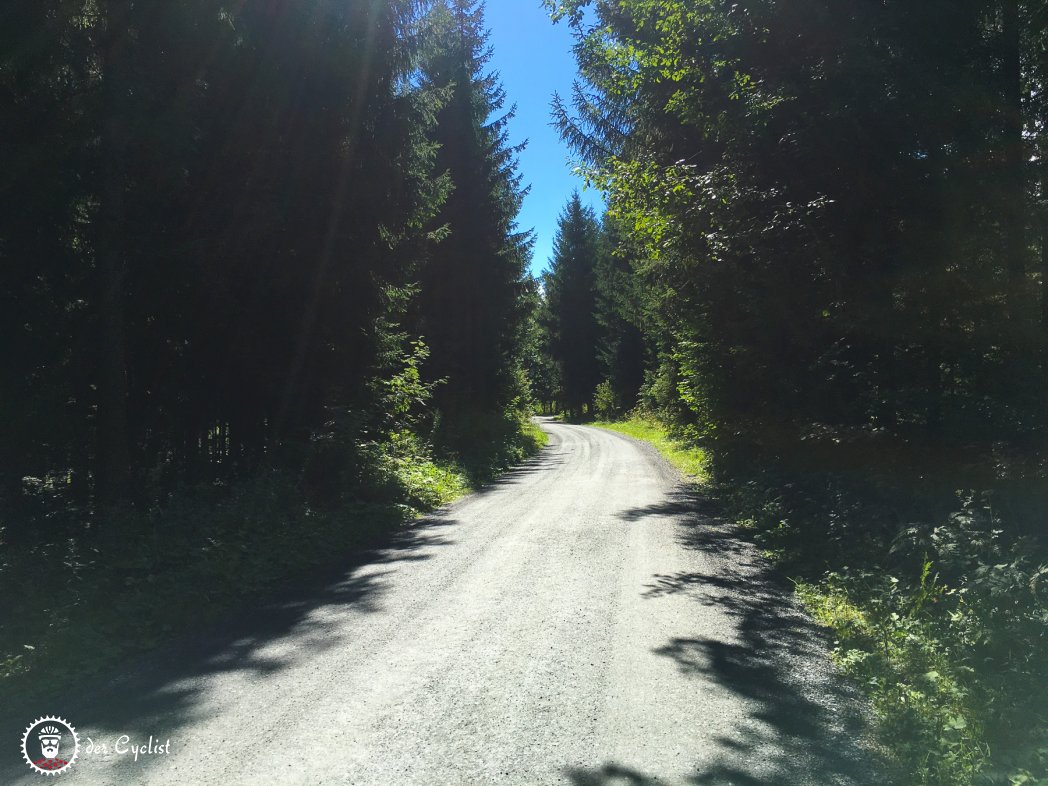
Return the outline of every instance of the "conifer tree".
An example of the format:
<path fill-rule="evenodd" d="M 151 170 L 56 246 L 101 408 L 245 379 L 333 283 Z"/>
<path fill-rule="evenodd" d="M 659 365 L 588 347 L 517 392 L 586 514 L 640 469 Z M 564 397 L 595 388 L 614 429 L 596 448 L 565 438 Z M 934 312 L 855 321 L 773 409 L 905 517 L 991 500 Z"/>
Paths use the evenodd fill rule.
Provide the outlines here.
<path fill-rule="evenodd" d="M 525 314 L 524 273 L 531 243 L 529 234 L 516 230 L 516 219 L 525 191 L 516 172 L 516 155 L 522 147 L 509 145 L 506 126 L 514 110 L 505 111 L 505 95 L 496 75 L 486 71 L 490 57 L 483 17 L 483 4 L 473 0 L 438 0 L 431 9 L 423 73 L 425 85 L 446 93 L 446 103 L 437 114 L 432 138 L 438 145 L 436 170 L 447 175 L 452 189 L 433 225 L 443 230 L 443 239 L 432 251 L 422 271 L 418 327 L 432 351 L 427 373 L 446 382 L 437 391 L 438 404 L 451 419 L 501 411 L 520 393 L 517 369 Z"/>
<path fill-rule="evenodd" d="M 575 192 L 560 216 L 550 269 L 544 278 L 547 303 L 547 323 L 550 334 L 552 354 L 560 370 L 563 404 L 572 414 L 581 415 L 584 407 L 592 402 L 594 392 L 601 379 L 600 348 L 600 329 L 597 319 L 597 293 L 595 273 L 600 253 L 600 227 L 592 209 L 583 205 L 579 193 Z"/>
<path fill-rule="evenodd" d="M 611 387 L 619 411 L 627 411 L 635 407 L 644 381 L 645 365 L 645 340 L 643 332 L 643 316 L 644 292 L 641 280 L 634 270 L 633 259 L 636 252 L 629 242 L 629 236 L 612 216 L 605 215 L 601 223 L 599 250 L 595 269 L 596 313 L 600 333 L 599 352 L 603 377 Z"/>
<path fill-rule="evenodd" d="M 560 376 L 557 364 L 553 359 L 547 294 L 544 289 L 542 279 L 529 278 L 527 285 L 527 315 L 522 355 L 523 367 L 529 381 L 533 399 L 544 413 L 555 413 L 561 392 Z"/>
<path fill-rule="evenodd" d="M 92 8 L 67 2 L 19 2 L 0 11 L 0 115 L 8 132 L 0 149 L 0 312 L 5 369 L 0 398 L 6 412 L 23 412 L 0 423 L 0 493 L 11 502 L 22 498 L 23 477 L 46 479 L 61 497 L 95 509 L 123 499 L 146 501 L 184 482 L 233 477 L 303 452 L 281 448 L 283 443 L 314 444 L 339 412 L 353 411 L 358 430 L 380 405 L 374 382 L 399 364 L 409 340 L 401 323 L 444 189 L 433 173 L 434 143 L 428 137 L 438 98 L 415 80 L 418 6 L 414 1 L 329 0 L 275 5 L 250 1 L 221 11 L 205 0 L 163 4 L 110 0 Z"/>

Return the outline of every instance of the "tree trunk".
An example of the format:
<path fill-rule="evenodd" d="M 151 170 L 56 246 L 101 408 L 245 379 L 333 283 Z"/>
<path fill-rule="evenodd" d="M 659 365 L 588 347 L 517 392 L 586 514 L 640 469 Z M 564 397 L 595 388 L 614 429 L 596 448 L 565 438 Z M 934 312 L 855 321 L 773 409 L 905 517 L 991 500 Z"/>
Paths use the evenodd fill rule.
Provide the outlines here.
<path fill-rule="evenodd" d="M 1042 217 L 1040 266 L 1041 280 L 1041 326 L 1042 330 L 1041 341 L 1048 349 L 1048 216 Z M 1042 188 L 1048 189 L 1048 177 L 1046 177 Z"/>
<path fill-rule="evenodd" d="M 102 183 L 100 196 L 97 249 L 100 316 L 98 382 L 98 409 L 96 423 L 96 501 L 102 507 L 127 497 L 130 483 L 128 408 L 128 381 L 124 305 L 124 289 L 126 273 L 125 244 L 126 223 L 125 204 L 126 111 L 130 4 L 127 0 L 108 0 L 105 6 L 105 30 L 101 41 L 102 89 L 104 120 L 101 155 Z"/>
<path fill-rule="evenodd" d="M 1040 173 L 1040 219 L 1041 241 L 1040 267 L 1041 279 L 1040 303 L 1041 317 L 1041 340 L 1045 353 L 1048 354 L 1048 159 L 1048 140 L 1044 131 L 1048 126 L 1048 103 L 1042 101 L 1040 119 L 1041 128 L 1039 157 Z M 1039 77 L 1042 91 L 1048 86 L 1048 47 L 1042 48 Z M 1041 25 L 1048 15 L 1048 7 L 1042 12 Z M 1045 358 L 1046 371 L 1048 369 L 1048 357 Z M 1037 24 L 1036 16 L 1032 24 Z"/>
<path fill-rule="evenodd" d="M 1021 23 L 1018 0 L 1003 0 L 1002 29 L 1002 81 L 1004 116 L 1004 182 L 1003 249 L 1008 278 L 1009 294 L 1009 311 L 1013 320 L 1022 317 L 1025 311 L 1026 245 L 1026 217 L 1025 200 L 1022 85 L 1021 56 Z"/>

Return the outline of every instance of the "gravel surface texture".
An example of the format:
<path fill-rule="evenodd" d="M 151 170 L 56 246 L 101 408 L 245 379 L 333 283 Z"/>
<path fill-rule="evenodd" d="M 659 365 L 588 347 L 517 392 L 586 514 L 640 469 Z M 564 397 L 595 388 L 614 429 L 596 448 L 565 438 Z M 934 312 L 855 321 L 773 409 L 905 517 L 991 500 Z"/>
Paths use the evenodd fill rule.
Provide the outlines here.
<path fill-rule="evenodd" d="M 835 675 L 826 655 L 827 641 L 792 601 L 788 587 L 735 530 L 717 520 L 711 503 L 683 485 L 675 471 L 648 446 L 611 432 L 542 420 L 551 444 L 526 465 L 327 575 L 263 600 L 247 611 L 42 707 L 36 713 L 62 715 L 77 727 L 82 743 L 78 760 L 60 783 L 81 784 L 455 786 L 489 784 L 628 786 L 703 784 L 753 786 L 886 784 L 865 744 L 865 706 Z M 44 782 L 21 761 L 18 736 L 33 717 L 5 719 L 0 784 Z M 155 746 L 170 741 L 169 753 L 148 753 L 150 734 Z M 130 745 L 143 745 L 136 762 Z"/>

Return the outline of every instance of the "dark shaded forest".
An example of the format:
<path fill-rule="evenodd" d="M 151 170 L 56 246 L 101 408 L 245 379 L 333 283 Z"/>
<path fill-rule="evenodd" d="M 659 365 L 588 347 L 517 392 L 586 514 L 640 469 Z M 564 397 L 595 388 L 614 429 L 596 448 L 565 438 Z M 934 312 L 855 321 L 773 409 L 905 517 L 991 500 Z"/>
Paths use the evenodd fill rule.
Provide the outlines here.
<path fill-rule="evenodd" d="M 906 783 L 1048 783 L 1048 537 L 1048 132 L 1048 6 L 1039 2 L 672 2 L 547 2 L 548 9 L 575 30 L 581 78 L 573 96 L 556 97 L 553 114 L 589 182 L 607 193 L 608 215 L 598 218 L 573 200 L 562 215 L 559 242 L 533 335 L 545 351 L 532 372 L 539 400 L 557 401 L 570 414 L 654 419 L 685 445 L 701 447 L 721 503 L 796 580 L 814 613 L 838 634 L 837 662 L 872 694 L 890 750 L 906 772 Z"/>
<path fill-rule="evenodd" d="M 0 584 L 9 612 L 0 623 L 0 693 L 22 691 L 37 669 L 76 677 L 129 650 L 146 648 L 294 572 L 308 570 L 496 475 L 542 442 L 526 419 L 536 409 L 582 418 L 645 420 L 706 458 L 709 494 L 792 580 L 814 616 L 836 635 L 835 662 L 873 698 L 882 743 L 905 783 L 947 786 L 1048 784 L 1048 5 L 1040 0 L 749 0 L 546 0 L 552 18 L 573 28 L 581 77 L 573 95 L 554 99 L 553 116 L 586 184 L 604 192 L 608 211 L 599 217 L 576 196 L 565 206 L 549 270 L 538 282 L 527 275 L 532 238 L 516 224 L 525 191 L 506 126 L 513 109 L 491 69 L 479 0 L 355 0 L 261 1 L 6 0 L 0 11 Z"/>
<path fill-rule="evenodd" d="M 151 504 L 182 484 L 234 480 L 267 467 L 307 467 L 327 463 L 325 455 L 396 429 L 425 391 L 403 389 L 405 367 L 422 364 L 448 429 L 507 413 L 524 390 L 517 369 L 529 238 L 513 226 L 522 193 L 503 126 L 501 89 L 485 72 L 485 37 L 480 12 L 472 3 L 436 4 L 423 14 L 416 3 L 323 2 L 294 5 L 245 4 L 238 12 L 216 13 L 212 3 L 14 3 L 5 6 L 2 79 L 5 130 L 2 234 L 5 358 L 4 417 L 2 483 L 6 506 L 35 504 L 23 480 L 32 477 L 88 514 L 118 502 Z M 320 466 L 307 482 L 311 495 L 328 493 Z M 7 538 L 17 538 L 25 528 L 7 527 Z"/>
<path fill-rule="evenodd" d="M 1 626 L 3 676 L 18 676 L 80 650 L 91 661 L 131 640 L 150 643 L 288 572 L 333 559 L 366 535 L 446 501 L 523 457 L 537 442 L 521 360 L 533 285 L 526 273 L 532 239 L 515 225 L 524 191 L 505 126 L 513 111 L 490 72 L 482 5 L 474 1 L 322 0 L 300 3 L 133 2 L 129 0 L 11 0 L 0 7 L 0 412 L 0 576 L 11 615 Z M 182 601 L 163 613 L 151 601 L 171 595 Z M 108 616 L 80 619 L 87 608 L 108 609 Z"/>

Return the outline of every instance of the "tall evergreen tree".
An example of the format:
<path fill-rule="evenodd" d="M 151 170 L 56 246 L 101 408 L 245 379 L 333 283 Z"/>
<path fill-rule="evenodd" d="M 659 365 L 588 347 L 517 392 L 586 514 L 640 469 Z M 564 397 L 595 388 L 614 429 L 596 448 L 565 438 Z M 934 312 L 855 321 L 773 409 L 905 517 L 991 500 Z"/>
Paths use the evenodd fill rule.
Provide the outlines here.
<path fill-rule="evenodd" d="M 919 429 L 938 442 L 965 443 L 1023 429 L 1038 412 L 1037 368 L 1016 358 L 1028 355 L 1030 277 L 1027 209 L 1029 152 L 1033 123 L 1016 70 L 1033 61 L 1014 54 L 1031 36 L 1023 31 L 1028 12 L 1022 4 L 977 2 L 868 5 L 810 0 L 790 5 L 599 2 L 557 5 L 580 24 L 578 52 L 586 86 L 577 93 L 575 115 L 555 105 L 565 137 L 587 161 L 591 176 L 610 189 L 611 209 L 647 238 L 648 276 L 660 319 L 672 321 L 664 365 L 705 388 L 699 420 L 713 407 L 725 433 L 764 433 L 769 419 L 783 438 L 785 422 L 798 439 L 814 422 L 895 430 L 902 441 Z M 679 379 L 661 387 L 671 396 L 693 384 Z M 589 28 L 580 9 L 592 5 L 600 24 Z M 979 401 L 996 401 L 989 419 Z"/>
<path fill-rule="evenodd" d="M 601 380 L 600 347 L 600 331 L 597 319 L 598 297 L 595 274 L 600 254 L 600 226 L 592 210 L 582 204 L 579 194 L 575 192 L 560 216 L 550 269 L 544 278 L 547 312 L 546 321 L 550 335 L 552 355 L 559 366 L 562 390 L 562 402 L 569 411 L 579 415 L 592 402 L 595 389 Z"/>
<path fill-rule="evenodd" d="M 601 223 L 600 244 L 594 274 L 597 297 L 596 314 L 600 331 L 599 352 L 603 377 L 610 385 L 617 407 L 624 411 L 632 409 L 637 405 L 645 374 L 645 340 L 642 328 L 643 324 L 644 294 L 640 278 L 634 267 L 635 252 L 626 233 L 612 216 L 606 215 Z"/>
<path fill-rule="evenodd" d="M 338 412 L 352 410 L 358 423 L 379 405 L 374 382 L 389 371 L 406 340 L 399 326 L 444 188 L 433 172 L 435 96 L 415 80 L 418 10 L 414 1 L 320 0 L 298 4 L 243 3 L 222 11 L 204 0 L 173 4 L 145 4 L 108 0 L 94 9 L 67 2 L 8 4 L 3 10 L 0 56 L 0 113 L 9 132 L 0 148 L 0 251 L 6 372 L 0 393 L 6 411 L 26 414 L 0 424 L 0 495 L 22 499 L 22 477 L 36 477 L 96 508 L 123 499 L 142 499 L 180 482 L 242 474 L 262 460 L 279 461 L 281 442 L 312 442 Z M 164 481 L 147 490 L 145 478 Z"/>
<path fill-rule="evenodd" d="M 556 363 L 553 359 L 547 296 L 541 279 L 530 278 L 527 283 L 527 314 L 523 344 L 523 368 L 529 382 L 532 396 L 543 412 L 555 413 L 561 393 L 560 375 Z"/>
<path fill-rule="evenodd" d="M 87 500 L 92 434 L 89 424 L 92 389 L 90 348 L 92 269 L 83 249 L 89 242 L 93 194 L 91 180 L 83 175 L 91 167 L 90 140 L 97 135 L 97 115 L 92 108 L 95 82 L 91 41 L 81 8 L 70 2 L 17 0 L 0 8 L 0 125 L 5 130 L 0 145 L 0 359 L 4 370 L 0 377 L 0 502 L 11 518 L 26 516 L 23 477 L 42 478 L 57 467 L 64 470 L 82 503 Z M 13 540 L 22 533 L 11 527 L 7 538 Z"/>
<path fill-rule="evenodd" d="M 438 145 L 436 170 L 447 174 L 452 190 L 433 225 L 442 228 L 445 237 L 433 250 L 421 274 L 418 327 L 432 351 L 427 373 L 446 382 L 437 390 L 438 405 L 453 419 L 502 411 L 519 392 L 519 351 L 525 312 L 524 273 L 531 243 L 529 234 L 516 229 L 516 219 L 524 194 L 516 168 L 516 156 L 522 146 L 509 145 L 506 126 L 514 110 L 503 112 L 506 97 L 496 75 L 486 71 L 490 56 L 483 16 L 484 4 L 475 0 L 439 0 L 432 6 L 423 75 L 425 84 L 448 96 L 438 115 L 432 138 Z"/>

